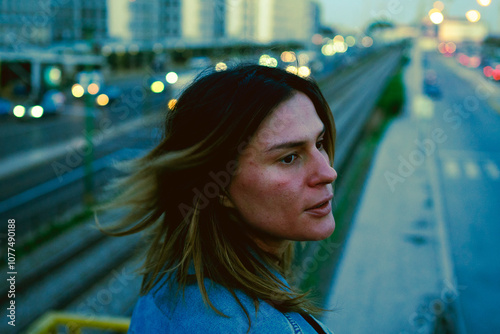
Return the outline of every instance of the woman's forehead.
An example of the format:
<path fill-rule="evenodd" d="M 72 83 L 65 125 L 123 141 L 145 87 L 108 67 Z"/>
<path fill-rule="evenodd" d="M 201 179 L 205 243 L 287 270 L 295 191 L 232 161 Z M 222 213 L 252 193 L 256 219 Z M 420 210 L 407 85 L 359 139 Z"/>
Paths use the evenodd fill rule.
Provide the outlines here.
<path fill-rule="evenodd" d="M 265 149 L 284 142 L 295 141 L 304 141 L 315 140 L 318 134 L 324 129 L 324 125 L 317 113 L 313 103 L 304 93 L 296 93 L 293 97 L 282 103 L 262 122 L 249 145 L 256 145 L 260 148 Z"/>

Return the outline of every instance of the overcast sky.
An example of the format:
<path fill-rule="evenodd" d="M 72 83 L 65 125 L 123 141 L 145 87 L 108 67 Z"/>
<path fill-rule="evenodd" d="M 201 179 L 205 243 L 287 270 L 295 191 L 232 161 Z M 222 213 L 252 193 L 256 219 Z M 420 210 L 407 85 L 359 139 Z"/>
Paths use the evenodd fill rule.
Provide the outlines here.
<path fill-rule="evenodd" d="M 400 23 L 409 23 L 414 22 L 416 18 L 426 14 L 433 6 L 434 1 L 424 0 L 352 0 L 348 1 L 344 0 L 321 0 L 323 12 L 323 22 L 327 24 L 333 24 L 334 26 L 352 28 L 364 28 L 366 23 L 378 18 L 385 18 L 389 17 L 393 22 Z M 445 16 L 458 17 L 465 18 L 465 12 L 471 9 L 479 10 L 486 25 L 496 33 L 500 35 L 500 0 L 492 0 L 490 7 L 481 7 L 476 0 L 442 0 L 445 6 L 444 12 Z"/>

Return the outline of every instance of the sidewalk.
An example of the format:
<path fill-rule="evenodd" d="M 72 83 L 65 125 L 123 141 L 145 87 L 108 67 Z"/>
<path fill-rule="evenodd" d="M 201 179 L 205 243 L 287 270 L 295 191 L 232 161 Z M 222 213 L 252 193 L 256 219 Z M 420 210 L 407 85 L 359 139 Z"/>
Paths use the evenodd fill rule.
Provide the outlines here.
<path fill-rule="evenodd" d="M 413 174 L 402 183 L 396 184 L 393 193 L 384 175 L 385 171 L 396 172 L 400 163 L 398 156 L 407 157 L 414 148 L 414 141 L 418 136 L 416 129 L 409 118 L 403 118 L 395 121 L 387 131 L 380 146 L 359 206 L 332 289 L 327 306 L 340 309 L 328 315 L 323 321 L 336 333 L 415 333 L 424 326 L 432 326 L 431 322 L 425 319 L 433 314 L 426 314 L 430 302 L 440 298 L 443 283 L 438 245 L 440 241 L 436 222 L 434 216 L 431 192 L 424 165 L 416 168 Z"/>
<path fill-rule="evenodd" d="M 447 308 L 450 301 L 442 299 L 452 289 L 453 279 L 449 280 L 449 268 L 453 267 L 449 260 L 446 237 L 439 216 L 439 199 L 433 188 L 429 172 L 431 156 L 423 163 L 402 173 L 405 168 L 403 160 L 408 161 L 410 155 L 419 148 L 415 142 L 419 140 L 418 125 L 412 106 L 424 98 L 420 94 L 420 61 L 417 54 L 413 59 L 405 75 L 405 84 L 407 92 L 407 104 L 402 115 L 389 126 L 380 143 L 351 228 L 326 306 L 338 310 L 324 315 L 323 322 L 336 333 L 360 334 L 365 333 L 406 333 L 433 333 L 436 316 Z"/>

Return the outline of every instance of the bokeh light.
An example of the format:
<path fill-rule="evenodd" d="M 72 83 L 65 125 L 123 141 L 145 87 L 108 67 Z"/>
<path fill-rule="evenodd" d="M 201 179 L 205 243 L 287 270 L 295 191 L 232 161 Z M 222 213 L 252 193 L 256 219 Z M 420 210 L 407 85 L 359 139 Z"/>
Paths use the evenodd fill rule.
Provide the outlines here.
<path fill-rule="evenodd" d="M 84 94 L 84 88 L 79 84 L 74 84 L 72 87 L 71 91 L 73 96 L 77 98 L 79 98 L 83 96 Z"/>
<path fill-rule="evenodd" d="M 294 74 L 298 74 L 298 70 L 296 66 L 290 65 L 288 66 L 287 66 L 285 70 L 290 73 Z"/>
<path fill-rule="evenodd" d="M 174 110 L 173 109 L 175 106 L 177 102 L 177 100 L 175 99 L 171 99 L 168 103 L 168 107 L 170 110 Z"/>
<path fill-rule="evenodd" d="M 301 77 L 306 77 L 310 76 L 311 72 L 310 68 L 306 66 L 300 66 L 298 70 L 298 75 Z"/>
<path fill-rule="evenodd" d="M 109 97 L 105 94 L 101 94 L 97 97 L 96 101 L 98 105 L 103 106 L 107 105 L 109 102 Z"/>
<path fill-rule="evenodd" d="M 469 62 L 469 57 L 466 55 L 462 53 L 459 53 L 457 56 L 457 58 L 460 64 L 462 64 L 464 66 L 468 66 Z"/>
<path fill-rule="evenodd" d="M 309 57 L 306 53 L 302 53 L 298 55 L 298 62 L 299 66 L 305 65 L 309 63 L 310 58 Z"/>
<path fill-rule="evenodd" d="M 164 88 L 164 86 L 163 82 L 159 81 L 156 81 L 152 83 L 150 88 L 153 93 L 159 93 L 163 92 Z"/>
<path fill-rule="evenodd" d="M 486 77 L 492 77 L 494 69 L 490 66 L 486 66 L 483 68 L 483 72 Z"/>
<path fill-rule="evenodd" d="M 493 70 L 492 75 L 494 80 L 499 81 L 500 79 L 500 68 L 495 68 L 497 69 Z"/>
<path fill-rule="evenodd" d="M 312 37 L 312 43 L 316 45 L 321 45 L 323 42 L 323 36 L 319 34 L 314 34 Z"/>
<path fill-rule="evenodd" d="M 296 57 L 294 52 L 287 51 L 283 51 L 285 52 L 282 52 L 280 57 L 283 62 L 292 62 L 296 61 Z"/>
<path fill-rule="evenodd" d="M 490 5 L 491 4 L 491 0 L 477 0 L 478 4 L 485 7 Z"/>
<path fill-rule="evenodd" d="M 48 73 L 48 76 L 51 83 L 55 85 L 59 85 L 61 82 L 62 77 L 62 73 L 60 69 L 56 67 L 51 67 L 51 68 Z"/>
<path fill-rule="evenodd" d="M 348 46 L 349 47 L 353 47 L 355 45 L 356 41 L 354 37 L 352 36 L 347 36 L 345 39 L 345 41 Z"/>
<path fill-rule="evenodd" d="M 44 111 L 43 107 L 39 106 L 40 105 L 36 105 L 30 108 L 30 112 L 31 116 L 35 118 L 39 118 L 43 115 Z"/>
<path fill-rule="evenodd" d="M 429 18 L 431 21 L 433 23 L 437 25 L 443 22 L 444 18 L 443 14 L 440 11 L 436 10 L 435 11 L 431 10 L 429 13 Z"/>
<path fill-rule="evenodd" d="M 371 37 L 367 36 L 366 36 L 362 38 L 361 43 L 363 46 L 367 48 L 372 46 L 373 44 L 373 39 Z"/>
<path fill-rule="evenodd" d="M 218 62 L 215 66 L 215 70 L 218 71 L 218 72 L 227 70 L 227 65 L 223 62 Z"/>
<path fill-rule="evenodd" d="M 476 68 L 478 68 L 480 66 L 481 62 L 481 58 L 478 56 L 473 56 L 469 58 L 469 67 Z"/>
<path fill-rule="evenodd" d="M 274 58 L 266 54 L 263 54 L 259 59 L 259 65 L 271 67 L 277 67 L 278 63 L 277 59 Z"/>
<path fill-rule="evenodd" d="M 101 48 L 101 54 L 106 57 L 111 55 L 112 52 L 112 48 L 108 45 L 106 45 Z"/>
<path fill-rule="evenodd" d="M 444 7 L 444 3 L 440 1 L 435 1 L 433 5 L 434 8 L 440 11 L 443 11 L 445 6 Z"/>
<path fill-rule="evenodd" d="M 169 72 L 168 74 L 167 72 L 166 79 L 167 83 L 171 84 L 175 84 L 178 80 L 178 75 L 174 72 Z"/>
<path fill-rule="evenodd" d="M 25 107 L 21 105 L 17 105 L 13 108 L 13 112 L 14 116 L 15 116 L 19 118 L 24 116 L 25 114 Z"/>
<path fill-rule="evenodd" d="M 474 23 L 479 21 L 481 16 L 479 12 L 476 10 L 470 10 L 465 13 L 466 17 L 469 22 Z"/>
<path fill-rule="evenodd" d="M 336 42 L 344 42 L 344 37 L 340 35 L 336 35 L 333 40 L 334 44 Z"/>
<path fill-rule="evenodd" d="M 454 53 L 456 50 L 456 44 L 453 42 L 448 42 L 447 44 L 446 42 L 445 48 L 447 53 Z"/>
<path fill-rule="evenodd" d="M 347 51 L 348 47 L 346 43 L 344 42 L 334 42 L 333 47 L 335 51 L 335 52 L 339 53 L 343 53 Z"/>
<path fill-rule="evenodd" d="M 89 94 L 94 95 L 98 93 L 100 88 L 96 83 L 91 83 L 87 88 L 87 90 Z"/>
<path fill-rule="evenodd" d="M 336 52 L 332 44 L 326 44 L 322 47 L 321 51 L 323 55 L 328 56 L 333 56 Z"/>
<path fill-rule="evenodd" d="M 160 43 L 155 43 L 153 46 L 153 51 L 155 54 L 159 54 L 162 53 L 163 49 L 163 45 Z"/>

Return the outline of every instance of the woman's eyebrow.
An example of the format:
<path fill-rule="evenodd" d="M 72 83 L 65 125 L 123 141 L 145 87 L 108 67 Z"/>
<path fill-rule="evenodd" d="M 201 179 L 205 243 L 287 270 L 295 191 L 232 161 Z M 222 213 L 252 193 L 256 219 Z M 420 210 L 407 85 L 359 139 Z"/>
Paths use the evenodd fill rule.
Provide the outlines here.
<path fill-rule="evenodd" d="M 274 145 L 266 150 L 265 152 L 267 153 L 276 150 L 282 149 L 293 148 L 303 146 L 307 144 L 307 141 L 293 141 L 289 142 L 286 142 Z M 324 126 L 323 127 L 323 128 L 317 136 L 318 138 L 325 134 L 326 130 Z"/>

